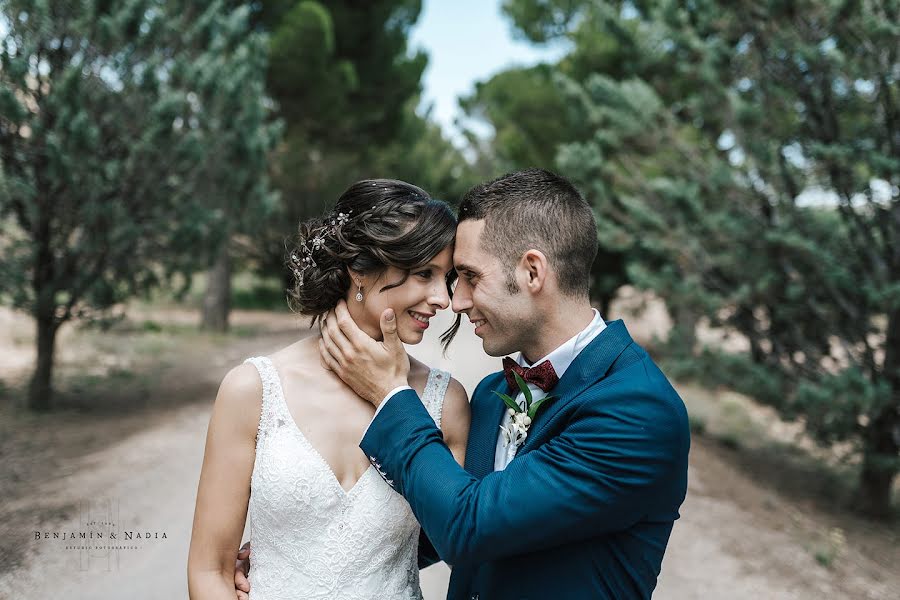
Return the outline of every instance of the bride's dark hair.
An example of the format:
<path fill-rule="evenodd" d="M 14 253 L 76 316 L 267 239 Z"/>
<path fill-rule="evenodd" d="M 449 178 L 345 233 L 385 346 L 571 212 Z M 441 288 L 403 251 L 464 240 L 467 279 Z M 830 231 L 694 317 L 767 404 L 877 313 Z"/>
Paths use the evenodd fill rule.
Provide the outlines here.
<path fill-rule="evenodd" d="M 302 221 L 287 256 L 287 265 L 294 276 L 288 295 L 289 304 L 295 312 L 312 317 L 311 326 L 345 297 L 352 284 L 348 269 L 358 273 L 381 275 L 389 265 L 405 271 L 403 279 L 380 288 L 379 292 L 402 285 L 408 277 L 410 270 L 426 263 L 455 240 L 456 218 L 447 203 L 433 199 L 421 188 L 399 180 L 370 179 L 354 183 L 340 196 L 331 212 L 322 216 Z"/>

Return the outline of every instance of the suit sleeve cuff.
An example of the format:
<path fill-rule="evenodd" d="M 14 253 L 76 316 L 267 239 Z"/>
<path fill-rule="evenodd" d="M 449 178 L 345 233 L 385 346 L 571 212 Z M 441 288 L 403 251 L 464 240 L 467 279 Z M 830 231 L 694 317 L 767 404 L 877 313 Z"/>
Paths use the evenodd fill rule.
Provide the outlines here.
<path fill-rule="evenodd" d="M 390 391 L 385 397 L 385 398 L 377 408 L 373 416 L 372 421 L 376 420 L 375 419 L 383 408 L 393 396 L 402 391 L 407 390 L 413 390 L 410 386 L 407 385 L 403 386 L 399 386 Z M 371 425 L 371 421 L 369 426 L 368 426 L 363 434 L 363 438 L 368 432 L 368 430 Z"/>

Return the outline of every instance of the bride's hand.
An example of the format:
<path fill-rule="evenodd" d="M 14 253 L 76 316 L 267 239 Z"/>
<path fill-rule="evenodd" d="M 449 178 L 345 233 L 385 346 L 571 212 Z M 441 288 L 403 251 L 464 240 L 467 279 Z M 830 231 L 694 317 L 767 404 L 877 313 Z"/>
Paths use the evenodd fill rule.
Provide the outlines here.
<path fill-rule="evenodd" d="M 237 555 L 235 563 L 234 576 L 235 590 L 238 600 L 249 600 L 250 585 L 248 577 L 250 566 L 251 543 L 248 541 L 242 546 Z"/>
<path fill-rule="evenodd" d="M 345 302 L 341 300 L 335 308 L 333 317 L 330 313 L 323 323 L 319 349 L 323 365 L 336 374 L 361 397 L 377 407 L 389 392 L 397 387 L 408 385 L 409 359 L 398 336 L 396 317 L 392 309 L 385 310 L 381 317 L 380 324 L 384 342 L 377 342 L 357 326 L 350 315 Z"/>

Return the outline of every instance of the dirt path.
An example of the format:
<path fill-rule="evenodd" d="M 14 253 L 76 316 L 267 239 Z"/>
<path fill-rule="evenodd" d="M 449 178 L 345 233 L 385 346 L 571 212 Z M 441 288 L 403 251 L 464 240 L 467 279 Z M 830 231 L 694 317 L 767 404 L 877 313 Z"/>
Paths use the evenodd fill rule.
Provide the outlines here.
<path fill-rule="evenodd" d="M 289 329 L 232 342 L 214 356 L 194 356 L 194 362 L 171 371 L 164 383 L 173 394 L 188 393 L 203 399 L 152 417 L 145 428 L 133 427 L 133 431 L 78 458 L 55 457 L 52 476 L 30 481 L 28 473 L 18 475 L 27 483 L 11 501 L 4 500 L 3 515 L 16 517 L 4 527 L 7 550 L 23 559 L 8 562 L 0 578 L 0 598 L 31 599 L 149 599 L 186 597 L 185 567 L 197 483 L 210 407 L 217 383 L 228 366 L 249 355 L 264 354 L 284 345 L 294 335 Z M 843 538 L 833 532 L 829 521 L 810 508 L 797 506 L 734 469 L 717 444 L 698 438 L 693 442 L 689 495 L 674 530 L 655 597 L 666 599 L 720 598 L 743 599 L 895 598 L 900 587 L 900 576 L 894 568 L 900 558 L 896 547 L 865 553 L 851 531 Z M 441 357 L 434 340 L 443 328 L 437 323 L 428 331 L 431 342 L 411 350 L 421 360 L 450 369 L 470 391 L 481 377 L 495 368 L 494 361 L 484 358 L 477 339 L 467 334 L 457 339 L 448 360 Z M 71 550 L 84 542 L 51 538 L 85 529 L 115 531 L 121 550 Z M 445 597 L 447 568 L 440 564 L 423 572 L 423 587 L 429 600 Z M 35 531 L 50 534 L 51 539 L 35 540 Z M 815 557 L 817 553 L 831 565 L 826 568 Z M 177 381 L 194 373 L 193 381 Z"/>

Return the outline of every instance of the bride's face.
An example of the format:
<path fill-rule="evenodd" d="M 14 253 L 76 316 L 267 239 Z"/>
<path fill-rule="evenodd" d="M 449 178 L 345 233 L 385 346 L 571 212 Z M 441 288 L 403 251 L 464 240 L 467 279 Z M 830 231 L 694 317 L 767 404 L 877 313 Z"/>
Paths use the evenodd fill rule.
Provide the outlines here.
<path fill-rule="evenodd" d="M 356 301 L 357 287 L 353 284 L 346 299 L 351 315 L 358 326 L 372 337 L 381 341 L 380 316 L 385 309 L 392 308 L 396 315 L 399 338 L 406 344 L 419 344 L 429 324 L 429 319 L 439 310 L 448 308 L 450 301 L 445 278 L 452 268 L 453 245 L 447 247 L 420 267 L 411 270 L 405 282 L 398 286 L 380 292 L 382 287 L 401 281 L 404 271 L 390 266 L 377 280 L 374 276 L 358 277 L 362 287 L 363 301 Z"/>

